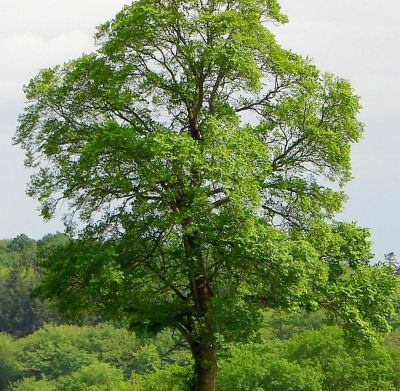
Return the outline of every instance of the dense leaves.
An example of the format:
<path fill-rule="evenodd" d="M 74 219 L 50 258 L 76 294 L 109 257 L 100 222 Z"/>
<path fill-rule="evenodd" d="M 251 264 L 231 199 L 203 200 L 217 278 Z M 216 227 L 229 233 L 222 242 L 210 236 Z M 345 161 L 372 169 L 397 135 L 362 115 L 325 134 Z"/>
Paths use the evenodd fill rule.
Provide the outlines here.
<path fill-rule="evenodd" d="M 48 306 L 38 300 L 30 297 L 32 290 L 39 282 L 41 278 L 41 273 L 38 267 L 37 252 L 37 242 L 29 238 L 25 235 L 21 235 L 11 240 L 4 240 L 0 242 L 0 332 L 8 332 L 16 336 L 22 336 L 28 334 L 41 326 L 44 322 L 57 319 L 55 315 L 49 311 Z M 67 239 L 66 235 L 58 234 L 45 236 L 40 242 L 41 245 L 47 248 L 65 243 Z"/>
<path fill-rule="evenodd" d="M 52 218 L 59 203 L 67 201 L 66 225 L 76 240 L 47 253 L 42 266 L 48 271 L 36 294 L 55 301 L 62 313 L 73 316 L 89 310 L 106 318 L 115 319 L 141 331 L 156 333 L 166 328 L 178 330 L 190 346 L 195 362 L 195 391 L 215 389 L 216 350 L 223 342 L 252 339 L 260 323 L 262 307 L 291 310 L 324 308 L 342 320 L 345 330 L 371 344 L 378 333 L 387 330 L 387 319 L 392 309 L 390 298 L 395 285 L 391 270 L 377 265 L 372 267 L 368 233 L 355 225 L 334 222 L 346 198 L 341 188 L 350 178 L 350 147 L 362 137 L 362 124 L 356 119 L 361 104 L 347 81 L 329 74 L 322 74 L 306 59 L 280 47 L 267 25 L 287 21 L 276 0 L 194 1 L 140 0 L 128 5 L 112 20 L 100 26 L 96 36 L 97 50 L 60 66 L 43 70 L 24 88 L 28 102 L 14 140 L 26 150 L 26 165 L 36 169 L 28 192 L 41 202 L 43 217 Z"/>
<path fill-rule="evenodd" d="M 188 380 L 191 376 L 191 362 L 188 350 L 167 332 L 152 340 L 138 338 L 122 329 L 117 329 L 109 325 L 99 325 L 95 327 L 57 326 L 47 326 L 26 337 L 15 339 L 5 334 L 0 335 L 0 354 L 1 390 L 36 391 L 90 390 L 107 391 L 185 391 L 189 388 Z M 388 335 L 383 345 L 367 348 L 349 344 L 339 327 L 333 326 L 318 326 L 329 321 L 321 314 L 312 315 L 302 314 L 288 316 L 269 312 L 262 323 L 262 338 L 255 343 L 225 345 L 220 360 L 217 390 L 226 391 L 393 391 L 400 389 L 400 373 L 399 368 L 400 347 L 399 329 Z M 272 337 L 280 334 L 282 329 L 291 330 L 291 336 L 287 339 Z"/>

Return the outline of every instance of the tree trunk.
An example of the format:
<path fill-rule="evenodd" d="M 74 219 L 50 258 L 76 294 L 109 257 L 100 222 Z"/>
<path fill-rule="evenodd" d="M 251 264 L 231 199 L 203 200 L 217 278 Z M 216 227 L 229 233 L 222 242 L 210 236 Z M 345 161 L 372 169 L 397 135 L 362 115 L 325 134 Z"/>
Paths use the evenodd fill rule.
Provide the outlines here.
<path fill-rule="evenodd" d="M 191 391 L 216 391 L 217 360 L 216 355 L 216 344 L 212 342 L 199 341 L 192 344 L 191 348 L 194 361 L 194 379 Z"/>
<path fill-rule="evenodd" d="M 194 379 L 191 387 L 191 391 L 216 391 L 216 378 L 217 372 L 216 343 L 215 338 L 212 334 L 211 320 L 208 316 L 208 303 L 212 297 L 212 292 L 209 281 L 206 276 L 207 270 L 200 247 L 196 245 L 196 237 L 193 233 L 190 235 L 184 235 L 184 246 L 187 257 L 191 265 L 189 276 L 191 287 L 191 291 L 195 311 L 195 315 L 200 324 L 197 326 L 203 329 L 199 334 L 194 333 L 187 338 L 191 348 L 192 355 L 194 362 Z M 187 226 L 188 222 L 186 222 L 184 228 Z"/>

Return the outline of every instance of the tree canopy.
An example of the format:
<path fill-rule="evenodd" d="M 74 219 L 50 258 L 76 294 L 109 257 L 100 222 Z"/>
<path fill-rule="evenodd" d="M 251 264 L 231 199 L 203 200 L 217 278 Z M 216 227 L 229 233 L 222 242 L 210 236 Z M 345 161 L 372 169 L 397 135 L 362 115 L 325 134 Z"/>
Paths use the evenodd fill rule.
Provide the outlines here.
<path fill-rule="evenodd" d="M 87 326 L 83 327 L 46 325 L 29 336 L 15 339 L 5 334 L 0 334 L 0 390 L 25 391 L 62 391 L 67 390 L 88 391 L 186 391 L 191 368 L 188 353 L 168 331 L 151 340 L 138 338 L 123 329 L 117 329 L 110 325 Z M 323 313 L 285 315 L 269 310 L 262 325 L 263 337 L 253 343 L 227 344 L 219 364 L 218 391 L 394 391 L 399 389 L 400 382 L 399 357 L 399 329 L 389 334 L 384 344 L 372 347 L 350 346 L 339 327 L 330 326 L 318 327 L 315 322 L 325 322 Z M 277 322 L 288 328 L 295 322 L 297 327 L 287 339 L 272 337 L 278 333 Z M 311 320 L 315 328 L 306 330 Z"/>
<path fill-rule="evenodd" d="M 349 335 L 361 335 L 367 343 L 373 341 L 377 332 L 386 331 L 394 280 L 390 269 L 372 264 L 368 231 L 355 225 L 335 222 L 335 214 L 342 209 L 346 197 L 341 188 L 350 178 L 350 146 L 361 138 L 363 126 L 356 118 L 361 104 L 347 81 L 329 74 L 322 74 L 307 60 L 279 46 L 267 24 L 287 22 L 276 0 L 140 0 L 126 6 L 115 18 L 99 27 L 96 34 L 97 50 L 60 66 L 42 70 L 24 89 L 28 100 L 15 139 L 27 152 L 26 165 L 36 169 L 28 192 L 41 201 L 43 217 L 51 219 L 60 201 L 69 204 L 64 222 L 76 238 L 67 245 L 48 252 L 42 266 L 48 271 L 37 293 L 56 301 L 61 312 L 72 315 L 90 310 L 143 331 L 155 333 L 165 328 L 178 329 L 190 346 L 195 362 L 194 390 L 215 390 L 216 349 L 223 341 L 252 339 L 261 319 L 260 308 L 316 310 L 323 307 L 341 320 Z"/>
<path fill-rule="evenodd" d="M 0 241 L 0 332 L 7 332 L 15 336 L 23 336 L 32 332 L 50 320 L 55 321 L 57 317 L 54 312 L 50 311 L 47 305 L 36 299 L 30 297 L 33 288 L 38 285 L 41 278 L 41 273 L 38 266 L 37 253 L 37 242 L 23 234 L 11 240 L 4 240 Z M 47 235 L 39 242 L 41 246 L 46 247 L 56 246 L 67 242 L 68 236 L 59 233 L 52 235 Z"/>

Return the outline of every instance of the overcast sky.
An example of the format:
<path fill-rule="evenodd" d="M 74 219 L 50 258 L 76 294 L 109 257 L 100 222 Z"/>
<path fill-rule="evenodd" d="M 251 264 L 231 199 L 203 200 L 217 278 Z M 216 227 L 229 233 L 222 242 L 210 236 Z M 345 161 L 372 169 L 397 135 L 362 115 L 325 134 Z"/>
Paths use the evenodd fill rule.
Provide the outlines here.
<path fill-rule="evenodd" d="M 400 204 L 398 197 L 400 186 L 400 133 L 397 128 L 400 97 L 399 51 L 397 45 L 400 40 L 400 4 L 394 0 L 281 0 L 281 5 L 291 21 L 287 25 L 273 29 L 283 46 L 301 54 L 310 56 L 318 67 L 349 79 L 362 99 L 363 110 L 360 116 L 367 130 L 363 141 L 353 149 L 353 171 L 355 179 L 345 188 L 350 197 L 343 218 L 350 221 L 356 221 L 372 230 L 375 251 L 379 259 L 385 252 L 394 251 L 400 255 L 397 224 L 400 216 Z M 15 130 L 17 117 L 23 107 L 24 99 L 21 87 L 42 68 L 64 62 L 92 49 L 94 27 L 113 16 L 126 1 L 117 0 L 0 0 L 0 232 L 0 238 L 11 237 L 23 232 L 37 239 L 47 233 L 62 229 L 62 225 L 57 221 L 45 224 L 38 215 L 36 202 L 24 196 L 28 174 L 23 165 L 23 154 L 11 144 L 11 138 Z"/>

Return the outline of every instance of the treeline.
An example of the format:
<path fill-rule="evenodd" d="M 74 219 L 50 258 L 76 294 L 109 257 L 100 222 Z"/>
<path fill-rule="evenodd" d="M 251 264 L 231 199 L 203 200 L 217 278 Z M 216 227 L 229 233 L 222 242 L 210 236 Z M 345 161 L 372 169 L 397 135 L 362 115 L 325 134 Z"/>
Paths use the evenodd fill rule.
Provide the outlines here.
<path fill-rule="evenodd" d="M 62 320 L 45 304 L 30 298 L 30 292 L 40 279 L 40 271 L 37 265 L 37 247 L 57 245 L 67 240 L 63 234 L 48 236 L 37 242 L 22 235 L 12 240 L 0 241 L 0 351 L 0 389 L 16 391 L 108 391 L 183 391 L 188 390 L 191 373 L 191 358 L 186 346 L 177 336 L 167 332 L 162 333 L 154 338 L 133 335 L 123 328 L 108 324 L 81 325 L 61 324 Z M 361 342 L 349 341 L 338 326 L 334 324 L 321 313 L 287 315 L 267 311 L 264 315 L 262 330 L 247 344 L 222 344 L 218 377 L 218 391 L 389 391 L 400 390 L 400 328 L 397 314 L 391 321 L 395 329 L 378 346 L 366 347 Z"/>
<path fill-rule="evenodd" d="M 7 334 L 0 335 L 0 377 L 2 390 L 25 391 L 83 391 L 87 390 L 166 391 L 187 391 L 191 372 L 190 356 L 182 343 L 169 333 L 164 333 L 151 340 L 136 337 L 125 330 L 102 324 L 95 326 L 47 325 L 28 336 L 16 339 Z M 400 389 L 400 333 L 396 331 L 390 334 L 381 346 L 371 348 L 351 346 L 344 337 L 342 331 L 337 326 L 323 326 L 318 329 L 305 330 L 308 318 L 303 316 L 284 319 L 284 333 L 278 328 L 272 327 L 270 322 L 266 321 L 260 340 L 247 344 L 225 346 L 221 354 L 221 363 L 218 375 L 218 390 L 225 391 L 373 391 L 392 391 Z M 289 332 L 290 339 L 281 338 Z M 294 328 L 292 321 L 298 323 Z"/>
<path fill-rule="evenodd" d="M 47 235 L 40 240 L 36 241 L 24 235 L 20 235 L 11 240 L 0 240 L 0 332 L 7 332 L 18 337 L 26 335 L 37 329 L 45 323 L 58 321 L 57 315 L 49 310 L 49 306 L 36 299 L 30 297 L 33 288 L 38 284 L 40 277 L 40 272 L 38 266 L 38 250 L 45 247 L 63 245 L 69 238 L 61 233 Z"/>

